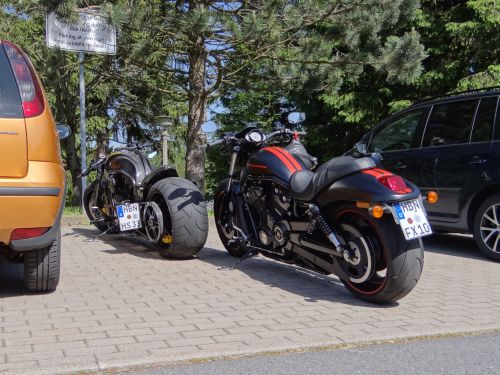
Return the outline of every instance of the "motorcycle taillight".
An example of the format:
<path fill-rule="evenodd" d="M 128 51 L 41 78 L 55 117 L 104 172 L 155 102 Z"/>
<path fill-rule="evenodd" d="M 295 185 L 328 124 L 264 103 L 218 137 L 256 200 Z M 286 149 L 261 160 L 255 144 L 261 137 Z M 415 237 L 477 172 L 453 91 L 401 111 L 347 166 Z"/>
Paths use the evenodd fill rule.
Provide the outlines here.
<path fill-rule="evenodd" d="M 406 184 L 403 178 L 397 175 L 386 175 L 378 178 L 378 181 L 391 190 L 396 192 L 400 194 L 404 194 L 408 193 L 412 191 Z"/>

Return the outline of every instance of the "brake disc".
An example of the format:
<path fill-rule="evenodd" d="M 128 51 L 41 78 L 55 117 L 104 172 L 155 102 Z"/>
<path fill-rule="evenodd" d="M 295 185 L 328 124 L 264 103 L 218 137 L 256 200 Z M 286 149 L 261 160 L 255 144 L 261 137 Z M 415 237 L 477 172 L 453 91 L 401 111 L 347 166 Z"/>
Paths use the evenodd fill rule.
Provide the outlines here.
<path fill-rule="evenodd" d="M 153 201 L 145 203 L 142 216 L 144 227 L 145 232 L 149 240 L 153 242 L 157 242 L 161 239 L 164 229 L 163 214 L 159 206 L 156 202 Z"/>

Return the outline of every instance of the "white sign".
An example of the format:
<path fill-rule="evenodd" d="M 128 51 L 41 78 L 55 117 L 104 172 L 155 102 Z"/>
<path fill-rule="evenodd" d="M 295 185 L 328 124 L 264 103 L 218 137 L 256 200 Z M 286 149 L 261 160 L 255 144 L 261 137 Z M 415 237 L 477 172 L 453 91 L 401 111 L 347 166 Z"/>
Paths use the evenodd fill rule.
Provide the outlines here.
<path fill-rule="evenodd" d="M 46 21 L 46 42 L 49 47 L 71 51 L 92 52 L 104 54 L 116 54 L 116 32 L 115 28 L 108 24 L 103 16 L 89 13 L 79 13 L 80 19 L 78 23 L 68 23 L 60 19 L 53 13 L 48 13 Z"/>

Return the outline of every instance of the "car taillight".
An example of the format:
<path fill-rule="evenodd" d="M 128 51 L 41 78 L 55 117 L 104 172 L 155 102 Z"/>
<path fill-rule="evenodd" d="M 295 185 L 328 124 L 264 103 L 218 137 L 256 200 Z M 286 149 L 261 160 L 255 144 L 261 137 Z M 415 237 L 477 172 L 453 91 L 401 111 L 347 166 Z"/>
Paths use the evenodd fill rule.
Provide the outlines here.
<path fill-rule="evenodd" d="M 11 43 L 3 40 L 1 43 L 3 45 L 18 85 L 21 98 L 24 115 L 26 117 L 32 117 L 40 115 L 44 109 L 44 103 L 42 91 L 33 68 L 26 55 L 17 47 Z"/>
<path fill-rule="evenodd" d="M 50 228 L 44 227 L 41 227 L 37 228 L 22 228 L 16 229 L 12 232 L 10 237 L 10 241 L 15 240 L 19 240 L 31 238 L 36 237 L 38 237 L 45 233 Z"/>
<path fill-rule="evenodd" d="M 408 193 L 412 191 L 406 184 L 403 178 L 397 175 L 386 175 L 378 178 L 378 181 L 391 190 L 396 192 L 402 194 Z"/>

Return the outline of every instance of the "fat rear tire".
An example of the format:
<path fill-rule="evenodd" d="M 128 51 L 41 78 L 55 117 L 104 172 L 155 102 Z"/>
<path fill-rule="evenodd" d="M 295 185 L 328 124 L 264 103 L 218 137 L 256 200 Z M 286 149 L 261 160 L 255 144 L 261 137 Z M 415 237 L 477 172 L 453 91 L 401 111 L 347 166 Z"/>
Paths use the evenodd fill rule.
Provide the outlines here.
<path fill-rule="evenodd" d="M 495 261 L 500 262 L 500 234 L 498 226 L 500 223 L 500 195 L 495 195 L 486 199 L 480 206 L 474 218 L 473 229 L 474 239 L 480 251 L 488 258 Z M 494 215 L 492 210 L 496 210 Z M 492 222 L 488 217 L 494 220 Z"/>
<path fill-rule="evenodd" d="M 24 252 L 24 284 L 26 289 L 31 292 L 47 292 L 54 291 L 59 283 L 60 275 L 61 245 L 61 235 L 59 228 L 52 245 L 45 248 Z"/>
<path fill-rule="evenodd" d="M 205 202 L 201 193 L 195 184 L 189 180 L 177 177 L 170 177 L 156 182 L 150 189 L 147 196 L 147 201 L 155 201 L 160 207 L 162 211 L 165 229 L 163 234 L 172 236 L 172 242 L 168 244 L 163 243 L 161 238 L 158 244 L 159 252 L 162 257 L 172 259 L 182 259 L 191 258 L 202 249 L 207 239 L 208 233 L 208 216 Z"/>
<path fill-rule="evenodd" d="M 367 214 L 366 210 L 362 210 L 351 206 L 345 206 L 336 211 L 335 215 L 341 223 L 346 215 L 357 218 L 349 223 L 354 226 L 358 223 L 365 223 L 355 228 L 367 236 L 375 251 L 375 265 L 377 272 L 383 272 L 382 277 L 376 272 L 370 279 L 363 283 L 357 284 L 347 280 L 342 280 L 347 289 L 358 298 L 372 303 L 381 304 L 392 303 L 402 298 L 412 291 L 418 282 L 422 272 L 424 263 L 424 255 L 422 243 L 419 239 L 407 241 L 398 225 L 394 223 L 393 218 L 386 214 L 380 219 L 375 219 Z"/>

